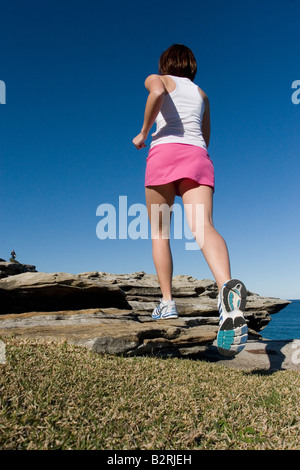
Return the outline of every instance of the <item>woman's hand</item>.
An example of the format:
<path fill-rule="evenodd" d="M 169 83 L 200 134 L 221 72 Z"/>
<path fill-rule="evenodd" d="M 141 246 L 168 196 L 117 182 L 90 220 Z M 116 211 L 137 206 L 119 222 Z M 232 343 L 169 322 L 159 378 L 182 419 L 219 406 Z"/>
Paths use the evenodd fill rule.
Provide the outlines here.
<path fill-rule="evenodd" d="M 145 133 L 141 132 L 132 140 L 132 141 L 135 146 L 137 149 L 141 149 L 147 146 L 146 145 L 145 143 L 144 143 L 147 138 L 147 135 Z"/>

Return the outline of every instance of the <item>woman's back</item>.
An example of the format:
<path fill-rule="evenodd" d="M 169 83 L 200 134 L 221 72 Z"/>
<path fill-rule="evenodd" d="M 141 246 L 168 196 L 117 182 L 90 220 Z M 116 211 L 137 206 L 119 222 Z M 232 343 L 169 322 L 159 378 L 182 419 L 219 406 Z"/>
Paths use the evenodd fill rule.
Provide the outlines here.
<path fill-rule="evenodd" d="M 168 91 L 164 98 L 163 104 L 155 122 L 157 127 L 151 143 L 151 148 L 157 144 L 168 143 L 178 143 L 194 145 L 207 149 L 202 132 L 202 121 L 205 108 L 203 97 L 201 96 L 199 87 L 192 82 L 189 78 L 168 75 L 160 77 L 164 82 Z"/>

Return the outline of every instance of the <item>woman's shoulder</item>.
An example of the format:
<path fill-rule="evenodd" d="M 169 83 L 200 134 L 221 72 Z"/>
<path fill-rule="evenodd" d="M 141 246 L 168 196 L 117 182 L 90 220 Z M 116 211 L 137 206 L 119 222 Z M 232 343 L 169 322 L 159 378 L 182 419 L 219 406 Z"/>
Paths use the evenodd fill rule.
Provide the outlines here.
<path fill-rule="evenodd" d="M 155 80 L 157 81 L 158 80 L 162 81 L 164 84 L 168 77 L 164 75 L 154 74 L 150 74 L 145 80 L 145 85 L 150 83 Z"/>
<path fill-rule="evenodd" d="M 159 75 L 155 74 L 148 75 L 144 82 L 144 84 L 147 90 L 149 91 L 150 88 L 153 83 L 159 83 L 163 84 L 164 83 L 160 80 Z"/>
<path fill-rule="evenodd" d="M 157 74 L 151 74 L 147 76 L 145 80 L 145 84 L 148 83 L 153 82 L 151 81 L 155 80 L 161 79 L 161 76 Z"/>
<path fill-rule="evenodd" d="M 149 87 L 154 83 L 162 83 L 168 93 L 177 87 L 174 81 L 170 76 L 164 75 L 155 74 L 151 74 L 146 78 L 145 82 L 145 86 L 149 91 Z"/>

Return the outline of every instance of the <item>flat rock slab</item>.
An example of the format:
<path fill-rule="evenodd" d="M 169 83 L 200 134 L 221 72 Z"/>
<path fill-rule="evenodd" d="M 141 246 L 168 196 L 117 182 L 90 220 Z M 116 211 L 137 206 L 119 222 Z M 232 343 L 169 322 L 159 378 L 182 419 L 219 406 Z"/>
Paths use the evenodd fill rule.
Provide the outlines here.
<path fill-rule="evenodd" d="M 32 312 L 20 314 L 9 314 L 0 316 L 0 338 L 4 340 L 12 334 L 23 337 L 51 341 L 58 341 L 65 340 L 73 344 L 79 345 L 101 354 L 115 354 L 127 356 L 148 355 L 154 355 L 164 357 L 192 357 L 196 359 L 223 364 L 236 369 L 254 371 L 265 373 L 287 369 L 300 370 L 300 340 L 280 341 L 259 340 L 255 341 L 249 340 L 244 350 L 238 355 L 232 358 L 227 358 L 219 354 L 216 345 L 216 338 L 218 326 L 218 319 L 214 322 L 206 317 L 195 317 L 181 318 L 174 320 L 154 321 L 144 311 L 136 312 L 112 308 L 90 309 L 76 311 L 38 312 Z"/>
<path fill-rule="evenodd" d="M 207 319 L 202 317 L 161 321 L 154 321 L 143 312 L 134 312 L 128 310 L 110 308 L 102 309 L 91 309 L 75 311 L 43 312 L 34 312 L 19 314 L 0 315 L 0 336 L 3 340 L 11 334 L 24 337 L 51 340 L 51 341 L 66 340 L 74 344 L 84 346 L 98 353 L 117 354 L 128 356 L 151 354 L 162 356 L 182 356 L 199 354 L 212 344 L 217 334 L 217 324 L 211 324 Z"/>
<path fill-rule="evenodd" d="M 127 274 L 112 274 L 104 272 L 89 272 L 80 274 L 28 272 L 0 279 L 0 314 L 40 311 L 76 310 L 113 307 L 121 309 L 129 309 L 135 311 L 143 311 L 149 314 L 157 305 L 161 296 L 159 285 L 155 275 L 142 272 Z M 179 275 L 173 277 L 173 295 L 176 300 L 177 307 L 180 317 L 187 317 L 204 316 L 214 319 L 219 317 L 217 297 L 218 291 L 215 281 L 207 279 L 199 280 L 187 275 Z M 280 299 L 262 297 L 248 291 L 245 317 L 251 332 L 260 332 L 269 322 L 272 316 L 291 302 Z"/>
<path fill-rule="evenodd" d="M 117 285 L 99 280 L 96 283 L 92 280 L 83 278 L 79 275 L 75 275 L 67 273 L 52 273 L 28 272 L 4 278 L 0 280 L 0 314 L 13 313 L 21 313 L 35 311 L 78 310 L 87 308 L 104 307 L 131 308 L 126 299 L 126 295 Z"/>
<path fill-rule="evenodd" d="M 181 317 L 193 317 L 197 315 L 218 318 L 219 316 L 217 297 L 218 297 L 218 289 L 216 284 L 213 280 L 207 279 L 197 279 L 187 275 L 178 275 L 173 277 L 172 284 L 172 294 L 176 302 L 178 311 Z M 144 310 L 149 313 L 156 307 L 161 295 L 159 286 L 156 275 L 146 273 L 142 271 L 128 274 L 114 274 L 96 271 L 92 272 L 80 273 L 80 277 L 96 284 L 100 282 L 117 286 L 126 293 L 126 299 L 133 310 Z M 271 315 L 275 314 L 287 306 L 290 302 L 282 299 L 276 298 L 263 297 L 255 293 L 248 291 L 247 302 L 245 314 L 249 329 L 258 332 L 264 328 L 271 320 Z"/>
<path fill-rule="evenodd" d="M 248 341 L 243 351 L 233 358 L 222 357 L 219 353 L 215 342 L 202 353 L 199 357 L 210 362 L 217 362 L 234 368 L 265 373 L 288 369 L 296 370 L 300 370 L 300 340 L 266 340 L 254 341 L 248 340 Z"/>
<path fill-rule="evenodd" d="M 251 337 L 244 351 L 232 359 L 225 358 L 219 354 L 215 344 L 218 328 L 219 314 L 217 304 L 218 289 L 214 281 L 207 279 L 199 280 L 187 275 L 181 275 L 173 277 L 173 293 L 180 316 L 177 320 L 153 321 L 150 314 L 158 303 L 161 295 L 156 275 L 139 272 L 128 274 L 112 274 L 104 272 L 89 272 L 77 274 L 61 273 L 42 273 L 34 272 L 34 266 L 28 265 L 19 266 L 2 262 L 2 279 L 0 279 L 0 338 L 4 339 L 12 333 L 18 336 L 56 341 L 63 340 L 86 347 L 95 352 L 128 356 L 152 354 L 162 356 L 193 357 L 223 363 L 243 369 L 277 370 L 286 368 L 295 369 L 299 367 L 297 343 L 292 341 L 288 342 L 260 341 L 260 331 L 268 324 L 272 315 L 285 308 L 289 301 L 273 298 L 263 297 L 248 291 L 247 303 L 245 315 Z M 15 266 L 28 272 L 17 273 Z"/>

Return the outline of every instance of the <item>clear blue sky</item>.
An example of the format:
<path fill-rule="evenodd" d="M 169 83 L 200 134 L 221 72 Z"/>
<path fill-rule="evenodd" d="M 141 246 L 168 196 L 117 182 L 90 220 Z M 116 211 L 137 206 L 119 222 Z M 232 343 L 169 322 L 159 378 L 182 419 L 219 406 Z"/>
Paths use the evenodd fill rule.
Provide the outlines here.
<path fill-rule="evenodd" d="M 214 206 L 215 226 L 226 240 L 230 251 L 233 276 L 242 278 L 249 289 L 260 294 L 286 298 L 300 298 L 299 190 L 300 106 L 292 103 L 292 82 L 300 79 L 299 0 L 227 0 L 158 2 L 75 0 L 2 0 L 0 6 L 0 79 L 6 83 L 6 105 L 0 105 L 0 155 L 1 161 L 0 206 L 1 212 L 0 257 L 8 259 L 13 248 L 20 262 L 36 265 L 38 270 L 48 272 L 60 271 L 76 273 L 96 270 L 117 273 L 127 273 L 142 270 L 154 274 L 150 240 L 99 240 L 96 235 L 96 208 L 103 203 L 114 204 L 117 210 L 119 196 L 127 195 L 128 205 L 144 202 L 144 174 L 147 149 L 136 151 L 131 140 L 140 131 L 147 94 L 144 85 L 145 76 L 156 72 L 159 54 L 174 42 L 184 43 L 194 51 L 198 64 L 198 72 L 195 81 L 209 96 L 211 104 L 212 133 L 209 151 L 215 165 L 216 187 Z M 200 251 L 186 251 L 184 240 L 172 240 L 175 274 L 187 274 L 200 278 L 213 278 Z"/>

